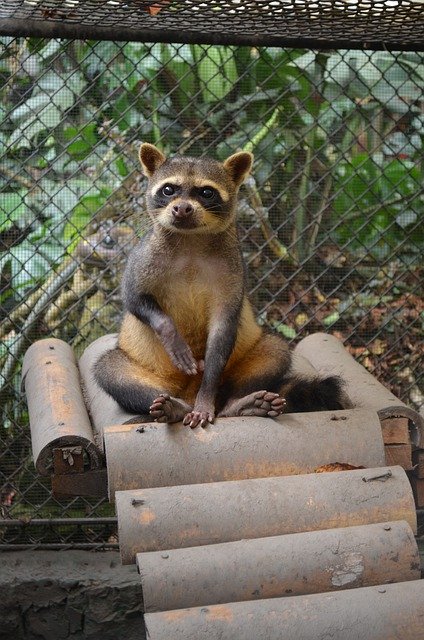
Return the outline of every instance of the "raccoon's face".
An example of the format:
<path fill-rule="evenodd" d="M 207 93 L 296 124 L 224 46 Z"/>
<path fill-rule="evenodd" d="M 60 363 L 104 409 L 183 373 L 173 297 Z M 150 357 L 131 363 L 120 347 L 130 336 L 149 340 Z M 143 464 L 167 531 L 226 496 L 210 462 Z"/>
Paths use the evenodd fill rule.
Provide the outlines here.
<path fill-rule="evenodd" d="M 175 157 L 167 159 L 153 145 L 143 144 L 140 150 L 140 158 L 145 173 L 149 178 L 147 201 L 150 215 L 155 223 L 169 230 L 186 234 L 217 233 L 224 231 L 234 221 L 236 213 L 236 201 L 238 189 L 241 182 L 240 175 L 235 176 L 230 167 L 208 158 Z M 245 170 L 242 178 L 243 180 L 251 166 L 252 158 L 250 154 L 234 154 L 243 156 Z"/>
<path fill-rule="evenodd" d="M 236 191 L 218 162 L 186 158 L 165 160 L 165 162 L 150 179 L 148 191 L 148 201 L 149 209 L 155 221 L 165 228 L 187 233 L 215 233 L 225 230 L 234 219 Z"/>

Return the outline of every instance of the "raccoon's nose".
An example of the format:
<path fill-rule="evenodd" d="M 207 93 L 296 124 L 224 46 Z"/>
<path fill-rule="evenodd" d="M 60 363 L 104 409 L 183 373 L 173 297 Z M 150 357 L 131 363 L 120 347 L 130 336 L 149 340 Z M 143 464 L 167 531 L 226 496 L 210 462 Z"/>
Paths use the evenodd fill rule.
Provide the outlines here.
<path fill-rule="evenodd" d="M 175 218 L 182 219 L 187 218 L 192 215 L 194 211 L 194 207 L 188 202 L 182 201 L 172 207 L 172 213 Z"/>

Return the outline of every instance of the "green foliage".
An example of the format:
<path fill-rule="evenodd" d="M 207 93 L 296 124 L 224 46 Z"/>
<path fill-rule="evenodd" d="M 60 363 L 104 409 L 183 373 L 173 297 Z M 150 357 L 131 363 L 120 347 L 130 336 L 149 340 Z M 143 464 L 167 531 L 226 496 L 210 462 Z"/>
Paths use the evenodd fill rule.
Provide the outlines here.
<path fill-rule="evenodd" d="M 90 153 L 99 140 L 97 133 L 97 128 L 95 123 L 88 123 L 79 130 L 74 126 L 69 126 L 63 130 L 63 136 L 65 141 L 69 141 L 67 148 L 67 152 L 74 160 L 84 160 Z"/>
<path fill-rule="evenodd" d="M 87 84 L 81 74 L 76 72 L 61 74 L 55 71 L 51 70 L 44 74 L 29 98 L 24 103 L 12 110 L 10 118 L 14 126 L 14 131 L 8 141 L 8 145 L 13 149 L 18 149 L 24 147 L 31 148 L 33 143 L 42 132 L 55 130 L 61 122 L 65 113 L 72 107 Z"/>
<path fill-rule="evenodd" d="M 273 328 L 279 333 L 281 333 L 284 337 L 288 339 L 292 339 L 296 337 L 296 332 L 294 328 L 284 323 L 277 323 L 273 324 Z"/>
<path fill-rule="evenodd" d="M 106 201 L 111 192 L 110 188 L 104 187 L 100 190 L 93 188 L 90 192 L 83 196 L 68 217 L 63 232 L 63 236 L 68 252 L 72 251 L 77 242 L 85 236 L 85 232 L 93 216 Z"/>
<path fill-rule="evenodd" d="M 21 221 L 26 214 L 26 208 L 24 200 L 26 192 L 25 190 L 18 190 L 20 191 L 12 192 L 0 193 L 0 233 L 8 230 L 13 224 L 13 223 Z"/>
<path fill-rule="evenodd" d="M 422 224 L 411 233 L 411 229 L 419 219 L 424 220 L 424 202 L 420 192 L 423 177 L 420 167 L 407 160 L 393 159 L 385 161 L 371 157 L 364 152 L 352 157 L 349 162 L 341 160 L 336 169 L 335 187 L 338 194 L 334 202 L 334 218 L 342 217 L 349 218 L 349 222 L 340 226 L 335 233 L 335 239 L 339 242 L 346 244 L 350 251 L 364 250 L 384 257 L 395 250 L 399 242 L 410 240 L 410 250 L 424 242 L 424 229 Z"/>
<path fill-rule="evenodd" d="M 192 47 L 193 55 L 197 68 L 198 80 L 204 104 L 214 103 L 224 99 L 230 92 L 233 88 L 238 78 L 236 66 L 233 53 L 233 48 L 229 47 L 211 46 L 206 47 Z"/>
<path fill-rule="evenodd" d="M 222 160 L 239 147 L 251 150 L 256 155 L 255 178 L 268 216 L 282 246 L 288 246 L 294 262 L 314 253 L 317 243 L 329 237 L 350 252 L 384 256 L 395 249 L 411 254 L 423 250 L 423 161 L 424 118 L 420 106 L 424 77 L 424 60 L 421 54 L 348 51 L 325 53 L 297 50 L 241 48 L 218 46 L 96 42 L 71 42 L 33 38 L 12 41 L 4 37 L 0 68 L 4 83 L 0 98 L 0 141 L 3 145 L 2 164 L 5 168 L 0 199 L 0 233 L 17 226 L 23 230 L 22 240 L 1 257 L 0 268 L 7 271 L 11 289 L 22 291 L 40 281 L 72 250 L 99 209 L 137 165 L 135 139 L 158 143 L 169 153 L 182 148 L 193 155 L 210 151 Z"/>

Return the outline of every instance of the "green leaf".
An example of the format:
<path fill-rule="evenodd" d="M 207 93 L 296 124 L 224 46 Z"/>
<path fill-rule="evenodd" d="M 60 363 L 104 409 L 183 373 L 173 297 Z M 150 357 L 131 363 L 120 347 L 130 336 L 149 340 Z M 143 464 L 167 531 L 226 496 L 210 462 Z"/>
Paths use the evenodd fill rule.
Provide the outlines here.
<path fill-rule="evenodd" d="M 64 240 L 68 242 L 72 240 L 75 236 L 79 236 L 86 227 L 92 216 L 98 209 L 101 206 L 102 202 L 100 195 L 88 195 L 83 197 L 75 207 L 65 226 L 63 234 Z"/>
<path fill-rule="evenodd" d="M 198 64 L 198 72 L 203 98 L 206 103 L 215 102 L 223 99 L 232 89 L 237 79 L 237 71 L 231 47 L 226 47 L 210 46 L 207 51 L 207 55 L 202 55 Z"/>
<path fill-rule="evenodd" d="M 118 170 L 119 175 L 123 177 L 127 176 L 129 174 L 129 170 L 123 158 L 118 158 L 115 163 Z"/>
<path fill-rule="evenodd" d="M 330 326 L 337 322 L 340 318 L 340 314 L 337 310 L 329 315 L 325 317 L 324 317 L 322 321 L 325 326 Z"/>
<path fill-rule="evenodd" d="M 82 139 L 77 139 L 67 146 L 67 153 L 77 160 L 83 160 L 91 151 L 91 146 L 87 142 Z"/>
<path fill-rule="evenodd" d="M 68 252 L 71 252 L 81 237 L 84 237 L 84 232 L 93 216 L 105 202 L 112 190 L 104 188 L 91 194 L 83 196 L 80 201 L 73 210 L 64 228 L 63 235 L 64 240 L 68 247 Z"/>
<path fill-rule="evenodd" d="M 20 222 L 24 218 L 27 211 L 27 208 L 24 201 L 26 191 L 21 191 L 19 192 L 12 192 L 0 193 L 0 232 L 3 232 L 10 228 L 14 222 Z"/>
<path fill-rule="evenodd" d="M 274 328 L 286 338 L 291 339 L 295 338 L 297 334 L 294 328 L 284 323 L 276 323 L 272 325 L 274 326 Z"/>

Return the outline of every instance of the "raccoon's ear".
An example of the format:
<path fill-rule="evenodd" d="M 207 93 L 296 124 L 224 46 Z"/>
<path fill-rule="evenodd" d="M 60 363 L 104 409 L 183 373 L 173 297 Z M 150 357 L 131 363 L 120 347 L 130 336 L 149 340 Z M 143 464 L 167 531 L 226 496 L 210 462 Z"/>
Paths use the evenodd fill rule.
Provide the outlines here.
<path fill-rule="evenodd" d="M 165 162 L 166 158 L 162 152 L 153 145 L 149 143 L 144 143 L 140 145 L 139 154 L 139 159 L 142 166 L 143 172 L 145 176 L 150 177 L 154 174 L 157 169 Z"/>
<path fill-rule="evenodd" d="M 251 170 L 253 162 L 253 155 L 249 152 L 245 152 L 238 152 L 232 155 L 223 163 L 224 167 L 237 187 L 241 185 Z"/>

